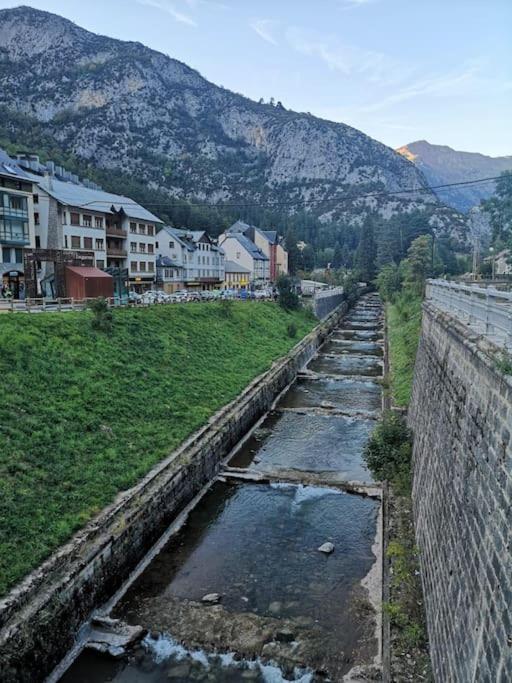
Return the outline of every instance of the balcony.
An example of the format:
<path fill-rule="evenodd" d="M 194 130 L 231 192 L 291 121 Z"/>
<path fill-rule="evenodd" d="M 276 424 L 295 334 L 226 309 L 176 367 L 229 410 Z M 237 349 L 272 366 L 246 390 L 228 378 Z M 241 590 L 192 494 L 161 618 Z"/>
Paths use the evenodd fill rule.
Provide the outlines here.
<path fill-rule="evenodd" d="M 26 233 L 8 230 L 4 230 L 0 229 L 0 243 L 8 245 L 19 246 L 30 245 L 30 240 L 28 232 Z"/>
<path fill-rule="evenodd" d="M 107 256 L 123 258 L 127 258 L 127 250 L 122 248 L 107 246 L 106 253 L 107 251 Z"/>
<path fill-rule="evenodd" d="M 107 226 L 106 229 L 106 235 L 111 237 L 126 238 L 127 236 L 127 231 L 113 226 Z"/>

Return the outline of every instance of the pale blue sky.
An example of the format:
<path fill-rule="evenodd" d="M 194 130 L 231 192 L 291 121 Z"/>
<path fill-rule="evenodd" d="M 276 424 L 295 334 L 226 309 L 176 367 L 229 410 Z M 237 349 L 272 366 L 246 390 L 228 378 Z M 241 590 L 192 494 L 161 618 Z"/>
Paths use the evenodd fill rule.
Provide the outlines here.
<path fill-rule="evenodd" d="M 60 14 L 90 30 L 121 39 L 136 40 L 182 61 L 199 70 L 207 79 L 250 97 L 281 100 L 285 107 L 347 123 L 393 147 L 418 139 L 492 155 L 512 154 L 512 0 L 39 0 L 37 0 L 28 0 L 26 4 Z M 18 5 L 12 0 L 0 0 L 0 8 Z"/>

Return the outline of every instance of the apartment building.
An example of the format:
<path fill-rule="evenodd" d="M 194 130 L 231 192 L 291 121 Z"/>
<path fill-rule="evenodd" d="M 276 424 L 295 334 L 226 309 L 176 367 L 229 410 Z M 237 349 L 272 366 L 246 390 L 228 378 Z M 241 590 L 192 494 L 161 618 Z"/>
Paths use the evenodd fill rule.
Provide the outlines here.
<path fill-rule="evenodd" d="M 250 269 L 227 259 L 225 262 L 225 274 L 224 289 L 232 289 L 239 290 L 248 288 L 250 283 L 251 273 Z"/>
<path fill-rule="evenodd" d="M 263 253 L 268 259 L 268 281 L 275 282 L 281 274 L 288 274 L 288 255 L 283 245 L 283 239 L 278 235 L 277 231 L 271 230 L 264 230 L 239 220 L 230 227 L 223 235 L 230 236 L 242 235 L 253 243 L 257 249 Z M 224 236 L 220 236 L 219 241 L 223 242 Z M 248 261 L 245 257 L 243 261 Z"/>
<path fill-rule="evenodd" d="M 226 258 L 249 270 L 250 274 L 250 286 L 264 286 L 270 282 L 270 262 L 268 257 L 250 239 L 240 232 L 230 233 L 229 231 L 219 236 L 219 243 L 226 255 Z"/>
<path fill-rule="evenodd" d="M 33 207 L 33 219 L 35 227 L 35 246 L 47 249 L 61 249 L 73 251 L 80 256 L 82 264 L 104 269 L 116 268 L 128 271 L 128 286 L 139 291 L 153 287 L 156 275 L 156 232 L 163 224 L 161 220 L 143 207 L 127 197 L 106 192 L 90 181 L 79 182 L 79 178 L 50 162 L 41 164 L 37 155 L 20 155 L 13 161 L 34 184 Z M 51 264 L 42 264 L 41 279 L 53 269 Z"/>
<path fill-rule="evenodd" d="M 165 291 L 172 292 L 183 288 L 207 290 L 217 288 L 223 284 L 225 272 L 224 266 L 225 260 L 224 252 L 204 230 L 192 231 L 164 226 L 157 235 L 156 245 L 159 262 L 159 269 L 157 281 Z"/>
<path fill-rule="evenodd" d="M 31 179 L 0 149 L 0 285 L 1 295 L 9 295 L 15 298 L 24 298 L 24 259 L 23 254 L 25 247 L 35 247 L 35 230 L 32 192 L 33 188 Z"/>

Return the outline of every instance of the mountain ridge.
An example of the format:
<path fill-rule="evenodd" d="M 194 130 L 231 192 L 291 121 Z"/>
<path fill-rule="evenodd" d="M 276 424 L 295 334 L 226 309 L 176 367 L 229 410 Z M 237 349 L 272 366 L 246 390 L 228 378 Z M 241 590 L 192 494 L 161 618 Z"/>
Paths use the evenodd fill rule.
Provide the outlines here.
<path fill-rule="evenodd" d="M 10 112 L 32 117 L 68 153 L 104 169 L 120 169 L 141 178 L 151 187 L 165 191 L 171 196 L 210 202 L 250 202 L 271 206 L 307 207 L 320 221 L 360 224 L 369 213 L 378 212 L 384 219 L 404 211 L 423 210 L 431 227 L 464 233 L 464 221 L 454 212 L 438 203 L 418 168 L 388 147 L 352 127 L 254 101 L 213 84 L 185 64 L 136 42 L 125 42 L 92 33 L 59 16 L 24 6 L 0 11 L 0 105 Z M 364 193 L 397 192 L 411 188 L 419 191 L 400 196 L 360 197 Z"/>
<path fill-rule="evenodd" d="M 397 148 L 397 152 L 416 165 L 423 173 L 431 186 L 497 176 L 504 170 L 512 170 L 512 155 L 508 156 L 491 157 L 480 153 L 456 150 L 447 145 L 436 145 L 424 140 L 419 140 Z M 446 188 L 435 191 L 440 200 L 460 211 L 467 212 L 473 207 L 479 205 L 481 201 L 490 197 L 494 190 L 495 183 L 486 184 L 454 189 Z"/>

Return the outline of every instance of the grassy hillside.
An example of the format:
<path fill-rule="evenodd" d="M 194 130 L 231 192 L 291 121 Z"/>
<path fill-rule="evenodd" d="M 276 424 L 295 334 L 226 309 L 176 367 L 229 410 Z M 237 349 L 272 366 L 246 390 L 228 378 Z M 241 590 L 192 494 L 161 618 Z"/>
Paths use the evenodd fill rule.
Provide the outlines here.
<path fill-rule="evenodd" d="M 303 312 L 287 313 L 272 303 L 237 303 L 227 310 L 220 303 L 117 310 L 111 335 L 92 330 L 90 313 L 20 314 L 0 316 L 0 373 L 3 389 L 0 405 L 0 595 L 4 592 L 114 498 L 116 493 L 129 487 L 247 385 L 250 380 L 269 367 L 272 361 L 286 353 L 315 323 Z M 297 326 L 297 338 L 289 338 L 288 327 L 292 321 Z"/>
<path fill-rule="evenodd" d="M 391 389 L 394 403 L 399 406 L 407 406 L 411 397 L 414 368 L 415 361 L 421 326 L 421 299 L 403 292 L 394 304 L 388 304 L 387 314 L 388 318 L 388 338 L 390 362 Z"/>

